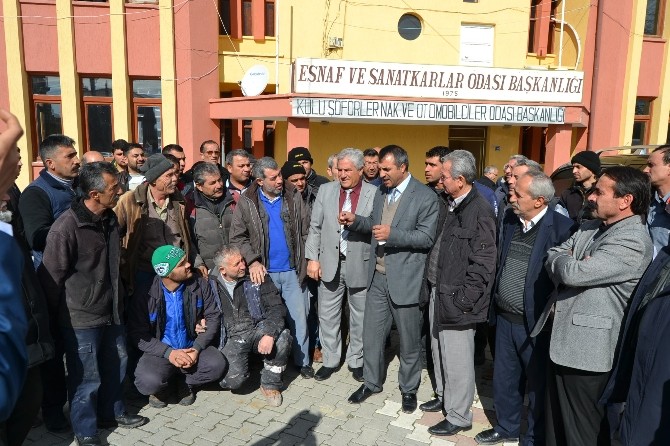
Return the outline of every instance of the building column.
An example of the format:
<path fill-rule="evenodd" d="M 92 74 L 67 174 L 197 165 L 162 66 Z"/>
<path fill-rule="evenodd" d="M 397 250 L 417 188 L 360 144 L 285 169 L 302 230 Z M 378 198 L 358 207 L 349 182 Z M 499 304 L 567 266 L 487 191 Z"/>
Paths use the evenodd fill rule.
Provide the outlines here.
<path fill-rule="evenodd" d="M 56 0 L 57 29 L 58 43 L 58 54 L 61 95 L 62 119 L 62 130 L 64 134 L 74 139 L 77 144 L 79 153 L 83 154 L 86 148 L 82 146 L 83 138 L 83 128 L 81 116 L 81 103 L 78 72 L 77 72 L 73 14 L 72 0 Z"/>
<path fill-rule="evenodd" d="M 287 154 L 292 148 L 300 146 L 309 148 L 309 118 L 288 118 L 287 135 Z"/>
<path fill-rule="evenodd" d="M 568 124 L 562 125 L 552 125 L 548 126 L 544 169 L 548 175 L 558 167 L 570 161 L 571 156 L 572 134 L 572 126 Z"/>
<path fill-rule="evenodd" d="M 24 58 L 22 24 L 19 0 L 3 0 L 4 32 L 6 56 L 6 64 L 8 87 L 8 97 L 9 111 L 15 115 L 24 130 L 24 134 L 18 142 L 24 166 L 16 183 L 25 186 L 32 180 L 32 170 L 31 166 L 32 156 L 32 134 L 30 100 L 30 90 L 28 75 L 25 69 Z"/>
<path fill-rule="evenodd" d="M 174 17 L 173 0 L 159 0 L 160 44 L 161 88 L 161 110 L 162 146 L 178 142 L 177 135 L 177 113 L 176 90 L 175 49 L 174 27 L 175 23 Z"/>
<path fill-rule="evenodd" d="M 125 4 L 125 0 L 110 0 L 110 22 L 111 42 L 115 42 L 111 46 L 111 65 L 113 104 L 113 129 L 114 139 L 124 139 L 128 141 L 133 141 L 132 112 L 131 88 L 128 73 L 127 46 Z"/>

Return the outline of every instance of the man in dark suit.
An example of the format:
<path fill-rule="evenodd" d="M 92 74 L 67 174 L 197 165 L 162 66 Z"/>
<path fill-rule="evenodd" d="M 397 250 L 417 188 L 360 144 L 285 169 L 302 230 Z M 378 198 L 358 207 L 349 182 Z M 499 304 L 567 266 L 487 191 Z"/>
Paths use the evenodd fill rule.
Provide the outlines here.
<path fill-rule="evenodd" d="M 399 146 L 389 145 L 380 150 L 380 174 L 383 184 L 375 196 L 372 213 L 369 218 L 342 211 L 339 220 L 350 231 L 372 234 L 370 251 L 371 257 L 368 268 L 368 289 L 366 300 L 363 334 L 364 384 L 350 396 L 348 401 L 357 405 L 375 393 L 381 392 L 384 379 L 384 342 L 394 320 L 396 324 L 400 339 L 400 365 L 398 381 L 402 396 L 402 410 L 406 413 L 412 413 L 417 407 L 416 393 L 421 377 L 420 340 L 422 317 L 419 305 L 419 295 L 427 254 L 434 242 L 438 212 L 437 196 L 430 189 L 412 177 L 408 171 L 409 164 L 407 152 Z"/>
<path fill-rule="evenodd" d="M 495 410 L 498 424 L 491 429 L 479 433 L 475 438 L 478 444 L 489 445 L 507 441 L 518 442 L 525 389 L 529 397 L 528 418 L 528 428 L 522 443 L 525 446 L 545 444 L 544 407 L 549 341 L 549 334 L 546 330 L 533 339 L 529 336 L 538 316 L 556 289 L 543 266 L 547 256 L 547 250 L 564 242 L 570 236 L 573 225 L 572 219 L 559 214 L 548 206 L 555 193 L 551 180 L 542 172 L 531 170 L 520 176 L 510 197 L 511 209 L 507 210 L 501 231 L 498 268 L 490 307 L 489 322 L 497 325 L 496 348 L 493 381 Z"/>

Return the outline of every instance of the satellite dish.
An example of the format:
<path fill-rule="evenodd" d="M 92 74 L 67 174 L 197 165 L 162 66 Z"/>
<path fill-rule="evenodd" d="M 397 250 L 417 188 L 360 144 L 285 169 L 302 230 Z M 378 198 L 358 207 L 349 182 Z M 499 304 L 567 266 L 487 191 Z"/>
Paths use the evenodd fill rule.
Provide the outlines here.
<path fill-rule="evenodd" d="M 246 72 L 240 83 L 242 92 L 244 96 L 257 96 L 261 94 L 267 85 L 269 76 L 267 68 L 262 65 L 254 65 L 248 70 Z"/>

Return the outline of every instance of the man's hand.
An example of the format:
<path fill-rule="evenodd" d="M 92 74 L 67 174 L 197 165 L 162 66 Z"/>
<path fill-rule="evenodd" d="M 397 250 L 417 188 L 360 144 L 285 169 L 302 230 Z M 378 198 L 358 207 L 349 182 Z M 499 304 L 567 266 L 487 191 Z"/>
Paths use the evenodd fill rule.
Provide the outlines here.
<path fill-rule="evenodd" d="M 375 225 L 373 226 L 372 227 L 372 234 L 374 238 L 378 241 L 385 241 L 389 238 L 391 228 L 390 225 Z"/>
<path fill-rule="evenodd" d="M 206 266 L 204 264 L 202 265 L 201 265 L 197 268 L 201 275 L 201 277 L 206 278 L 208 277 L 209 272 Z"/>
<path fill-rule="evenodd" d="M 267 271 L 265 267 L 258 261 L 254 261 L 249 267 L 249 272 L 251 281 L 255 284 L 261 284 L 264 280 Z"/>
<path fill-rule="evenodd" d="M 173 365 L 179 368 L 188 368 L 194 364 L 193 360 L 185 350 L 179 349 L 174 349 L 170 354 L 168 359 Z"/>
<path fill-rule="evenodd" d="M 5 123 L 7 128 L 0 135 L 0 196 L 4 196 L 5 192 L 11 187 L 15 180 L 16 176 L 16 169 L 20 158 L 16 144 L 23 134 L 23 130 L 20 125 L 18 119 L 13 115 L 4 109 L 0 109 L 0 119 Z"/>
<path fill-rule="evenodd" d="M 307 275 L 311 278 L 318 281 L 321 277 L 321 272 L 320 263 L 317 261 L 313 260 L 309 260 L 307 266 Z"/>
<path fill-rule="evenodd" d="M 355 214 L 346 211 L 342 211 L 338 216 L 338 221 L 340 225 L 350 225 L 354 223 L 355 219 Z"/>
<path fill-rule="evenodd" d="M 187 368 L 192 366 L 196 364 L 198 359 L 199 353 L 199 351 L 193 348 L 189 348 L 184 350 L 183 350 L 189 357 L 191 360 L 191 364 L 188 366 L 183 368 Z"/>
<path fill-rule="evenodd" d="M 273 351 L 272 350 L 274 343 L 274 338 L 268 335 L 264 335 L 259 342 L 258 347 L 258 352 L 265 355 L 269 354 Z"/>
<path fill-rule="evenodd" d="M 205 333 L 205 332 L 207 329 L 206 323 L 206 319 L 203 318 L 200 322 L 196 324 L 195 329 L 196 334 L 200 334 Z"/>

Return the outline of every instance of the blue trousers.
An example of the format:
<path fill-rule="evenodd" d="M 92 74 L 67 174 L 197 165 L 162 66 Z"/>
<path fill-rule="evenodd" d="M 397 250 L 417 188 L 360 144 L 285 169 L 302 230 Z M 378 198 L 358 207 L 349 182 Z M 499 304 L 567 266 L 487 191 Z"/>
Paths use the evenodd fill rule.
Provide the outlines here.
<path fill-rule="evenodd" d="M 295 270 L 291 270 L 284 272 L 272 272 L 268 273 L 278 290 L 288 310 L 288 326 L 293 338 L 293 345 L 292 350 L 294 363 L 299 367 L 310 365 L 308 324 L 307 321 L 310 305 L 306 287 L 301 286 L 298 276 Z"/>
<path fill-rule="evenodd" d="M 547 365 L 549 354 L 549 333 L 542 333 L 533 339 L 528 336 L 524 325 L 515 324 L 497 315 L 493 386 L 494 403 L 498 424 L 494 429 L 505 437 L 519 437 L 521 415 L 526 387 L 529 401 L 528 414 L 528 428 L 522 443 L 524 446 L 545 444 L 545 424 L 544 413 Z"/>
<path fill-rule="evenodd" d="M 87 329 L 63 329 L 68 373 L 67 379 L 71 422 L 75 435 L 81 437 L 97 435 L 97 419 L 111 420 L 126 413 L 122 397 L 122 383 L 125 376 L 127 360 L 124 325 L 105 325 L 105 326 Z"/>

